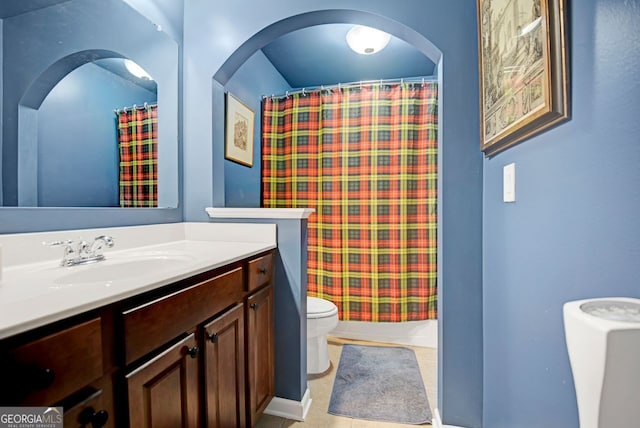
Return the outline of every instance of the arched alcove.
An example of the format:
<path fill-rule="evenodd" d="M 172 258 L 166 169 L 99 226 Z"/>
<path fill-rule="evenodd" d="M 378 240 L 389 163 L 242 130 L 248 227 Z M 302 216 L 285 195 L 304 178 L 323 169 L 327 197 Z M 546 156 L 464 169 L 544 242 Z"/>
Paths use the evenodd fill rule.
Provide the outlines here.
<path fill-rule="evenodd" d="M 300 29 L 312 26 L 326 24 L 352 23 L 374 27 L 384 31 L 412 45 L 435 63 L 439 64 L 442 58 L 442 52 L 431 42 L 425 36 L 406 26 L 389 18 L 368 12 L 353 10 L 338 10 L 334 9 L 310 12 L 289 17 L 272 24 L 257 33 L 240 46 L 224 63 L 212 78 L 223 86 L 240 66 L 257 51 L 271 42 L 283 35 Z"/>
<path fill-rule="evenodd" d="M 224 119 L 224 86 L 239 68 L 260 49 L 280 37 L 294 31 L 313 26 L 327 24 L 343 24 L 347 23 L 364 25 L 374 27 L 384 31 L 413 46 L 435 64 L 440 88 L 442 88 L 442 75 L 440 71 L 442 67 L 443 55 L 439 48 L 423 35 L 409 27 L 390 18 L 364 11 L 352 10 L 331 9 L 309 12 L 288 17 L 267 26 L 248 39 L 231 54 L 213 76 L 213 95 L 212 110 L 213 122 L 222 124 Z M 224 132 L 223 127 L 214 128 L 212 135 L 214 181 L 224 183 Z M 213 194 L 213 206 L 225 206 L 224 184 L 215 188 Z M 439 123 L 443 122 L 442 110 L 439 106 Z"/>
<path fill-rule="evenodd" d="M 239 69 L 257 52 L 283 35 L 308 27 L 327 24 L 357 24 L 371 26 L 382 30 L 413 46 L 436 65 L 438 82 L 441 88 L 443 55 L 441 50 L 422 34 L 403 24 L 389 18 L 364 11 L 331 9 L 311 12 L 295 15 L 276 22 L 264 28 L 245 41 L 228 57 L 212 77 L 212 106 L 213 126 L 212 133 L 214 182 L 217 183 L 213 190 L 213 206 L 225 206 L 224 182 L 225 178 L 223 173 L 225 164 L 224 149 L 224 98 L 225 86 Z M 282 292 L 276 298 L 276 307 L 280 308 L 281 312 L 277 311 L 275 317 L 277 330 L 286 324 L 287 336 L 276 339 L 278 349 L 287 349 L 288 356 L 276 356 L 276 396 L 296 401 L 302 400 L 306 385 L 306 371 L 302 367 L 302 361 L 306 361 L 306 317 L 300 316 L 300 325 L 292 325 L 292 317 L 306 313 L 306 305 L 303 301 L 306 296 L 306 282 L 302 290 L 293 290 L 289 296 Z M 438 107 L 439 120 L 442 121 L 442 110 Z"/>
<path fill-rule="evenodd" d="M 27 107 L 33 109 L 38 109 L 53 87 L 55 87 L 64 77 L 77 68 L 87 63 L 106 58 L 125 58 L 125 56 L 109 50 L 92 49 L 80 51 L 66 56 L 56 61 L 37 77 L 25 92 L 20 101 L 20 106 Z"/>

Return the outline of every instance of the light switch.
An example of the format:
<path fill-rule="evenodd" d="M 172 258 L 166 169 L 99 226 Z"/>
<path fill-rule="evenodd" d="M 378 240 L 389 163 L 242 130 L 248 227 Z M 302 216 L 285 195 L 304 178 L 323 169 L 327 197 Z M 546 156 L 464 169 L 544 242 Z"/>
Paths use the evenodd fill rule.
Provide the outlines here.
<path fill-rule="evenodd" d="M 503 202 L 516 202 L 515 193 L 515 163 L 511 163 L 503 167 Z"/>

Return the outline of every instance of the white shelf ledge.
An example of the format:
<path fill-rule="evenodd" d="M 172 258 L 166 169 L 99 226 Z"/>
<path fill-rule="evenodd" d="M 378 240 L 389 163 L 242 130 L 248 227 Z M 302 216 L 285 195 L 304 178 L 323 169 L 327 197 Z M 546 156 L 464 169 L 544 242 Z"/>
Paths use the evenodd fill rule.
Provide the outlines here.
<path fill-rule="evenodd" d="M 242 218 L 251 218 L 255 219 L 259 218 L 264 219 L 306 219 L 316 210 L 312 208 L 219 208 L 209 207 L 205 210 L 211 218 L 237 219 Z"/>

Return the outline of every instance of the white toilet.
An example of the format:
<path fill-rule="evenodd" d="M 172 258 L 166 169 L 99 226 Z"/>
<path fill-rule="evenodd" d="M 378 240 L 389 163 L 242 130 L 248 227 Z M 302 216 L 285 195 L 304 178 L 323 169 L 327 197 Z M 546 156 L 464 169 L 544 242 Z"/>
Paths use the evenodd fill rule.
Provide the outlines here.
<path fill-rule="evenodd" d="M 566 339 L 574 380 L 581 428 L 625 428 L 640 426 L 640 361 L 640 299 L 624 298 L 601 298 L 575 301 L 566 303 L 563 308 Z"/>
<path fill-rule="evenodd" d="M 328 369 L 330 365 L 327 342 L 327 334 L 338 325 L 338 309 L 336 305 L 329 301 L 323 299 L 312 297 L 307 297 L 307 374 L 317 374 L 322 373 Z"/>

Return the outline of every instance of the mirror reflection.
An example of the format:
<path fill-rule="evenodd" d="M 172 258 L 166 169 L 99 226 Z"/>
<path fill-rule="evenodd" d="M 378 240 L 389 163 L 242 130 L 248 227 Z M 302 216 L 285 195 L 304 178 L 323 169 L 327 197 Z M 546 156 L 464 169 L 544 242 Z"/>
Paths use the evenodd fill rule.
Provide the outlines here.
<path fill-rule="evenodd" d="M 84 0 L 50 1 L 46 7 L 36 0 L 22 0 L 20 8 L 10 7 L 11 2 L 1 4 L 2 40 L 5 47 L 2 53 L 2 168 L 0 201 L 3 206 L 56 207 L 177 207 L 177 83 L 178 49 L 173 40 L 122 0 Z"/>
<path fill-rule="evenodd" d="M 36 186 L 22 183 L 22 188 L 30 189 L 32 194 L 20 193 L 22 207 L 34 201 L 36 206 L 53 207 L 120 207 L 157 206 L 157 85 L 139 65 L 129 59 L 109 58 L 85 64 L 68 74 L 52 89 L 39 108 L 38 121 L 38 163 L 31 180 L 37 180 Z"/>

